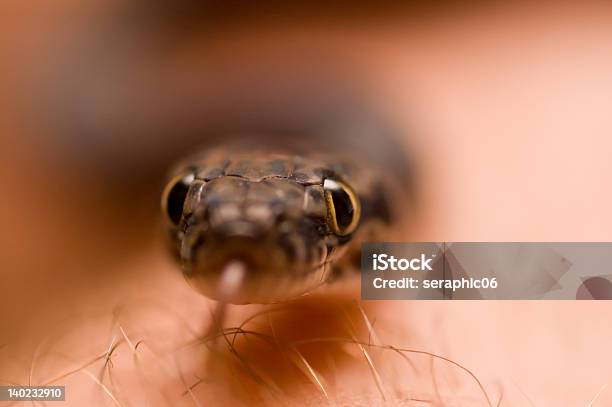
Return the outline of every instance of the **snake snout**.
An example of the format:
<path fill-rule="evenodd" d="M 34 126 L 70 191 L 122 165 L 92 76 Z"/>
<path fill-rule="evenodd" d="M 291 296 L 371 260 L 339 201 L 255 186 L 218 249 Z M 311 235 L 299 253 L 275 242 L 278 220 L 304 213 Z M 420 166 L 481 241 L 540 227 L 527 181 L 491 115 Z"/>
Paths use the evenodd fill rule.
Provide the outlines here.
<path fill-rule="evenodd" d="M 243 219 L 237 219 L 201 230 L 197 245 L 192 248 L 192 254 L 188 262 L 186 275 L 188 279 L 197 290 L 212 298 L 232 303 L 273 302 L 307 290 L 312 286 L 303 287 L 303 281 L 318 271 L 317 266 L 322 262 L 321 241 L 308 241 L 303 233 L 296 233 L 298 225 L 285 221 L 284 227 L 266 228 L 257 223 Z"/>
<path fill-rule="evenodd" d="M 198 244 L 192 248 L 192 255 L 188 265 L 189 273 L 189 279 L 197 286 L 198 290 L 204 292 L 210 297 L 229 302 L 247 302 L 256 292 L 265 290 L 265 285 L 269 285 L 272 280 L 281 276 L 288 266 L 287 258 L 284 247 L 274 244 L 270 231 L 266 230 L 256 223 L 243 220 L 234 220 L 202 231 L 198 239 Z"/>

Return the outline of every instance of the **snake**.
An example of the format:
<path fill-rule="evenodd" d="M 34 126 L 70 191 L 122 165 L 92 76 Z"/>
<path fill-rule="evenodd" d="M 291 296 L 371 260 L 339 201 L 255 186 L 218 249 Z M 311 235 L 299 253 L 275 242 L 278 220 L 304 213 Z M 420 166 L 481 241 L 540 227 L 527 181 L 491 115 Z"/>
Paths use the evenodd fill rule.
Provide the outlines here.
<path fill-rule="evenodd" d="M 380 149 L 381 141 L 361 138 L 363 149 L 345 147 L 358 144 L 354 139 L 341 142 L 340 151 L 331 151 L 329 139 L 323 150 L 307 149 L 265 148 L 261 146 L 221 146 L 206 148 L 181 161 L 170 172 L 161 195 L 161 207 L 171 252 L 180 264 L 183 274 L 191 286 L 209 298 L 233 304 L 276 303 L 311 293 L 319 287 L 339 280 L 359 270 L 359 245 L 365 241 L 379 239 L 399 224 L 402 217 L 408 210 L 409 192 L 405 162 L 400 158 L 401 171 L 394 169 L 391 158 L 398 150 Z"/>

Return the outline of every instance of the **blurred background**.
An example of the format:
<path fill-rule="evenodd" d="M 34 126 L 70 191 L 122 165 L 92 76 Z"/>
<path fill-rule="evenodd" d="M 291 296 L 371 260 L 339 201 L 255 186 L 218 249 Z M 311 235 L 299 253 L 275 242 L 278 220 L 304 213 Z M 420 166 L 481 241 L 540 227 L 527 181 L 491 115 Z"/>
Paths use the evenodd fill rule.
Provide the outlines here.
<path fill-rule="evenodd" d="M 158 200 L 167 169 L 187 152 L 223 141 L 226 134 L 309 131 L 322 124 L 357 121 L 392 130 L 414 164 L 419 210 L 404 238 L 425 241 L 608 241 L 612 239 L 610 176 L 612 169 L 612 8 L 605 2 L 418 2 L 407 6 L 389 2 L 340 3 L 263 1 L 256 4 L 209 1 L 42 1 L 35 4 L 6 0 L 0 7 L 0 176 L 3 193 L 0 203 L 0 379 L 10 383 L 31 381 L 34 361 L 49 351 L 46 338 L 72 334 L 63 341 L 73 364 L 105 350 L 116 324 L 118 307 L 128 309 L 129 319 L 163 332 L 178 319 L 152 311 L 158 299 L 201 329 L 210 304 L 186 287 L 175 265 L 166 258 L 159 225 Z M 606 303 L 429 303 L 367 304 L 380 318 L 379 326 L 396 326 L 387 336 L 395 343 L 450 355 L 477 369 L 489 384 L 512 383 L 516 405 L 587 405 L 611 379 L 608 323 L 612 310 Z M 64 359 L 40 367 L 41 380 L 59 374 Z M 113 405 L 113 399 L 97 395 L 93 405 Z M 75 392 L 74 405 L 91 396 L 91 391 Z M 612 404 L 612 395 L 602 390 L 597 402 Z"/>

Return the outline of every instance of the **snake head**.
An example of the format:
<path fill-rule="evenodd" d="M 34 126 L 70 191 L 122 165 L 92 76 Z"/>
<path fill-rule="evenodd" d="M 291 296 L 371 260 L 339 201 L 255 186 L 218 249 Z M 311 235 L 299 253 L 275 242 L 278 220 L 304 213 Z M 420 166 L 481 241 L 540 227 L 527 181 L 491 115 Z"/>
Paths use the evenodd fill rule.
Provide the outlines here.
<path fill-rule="evenodd" d="M 343 244 L 349 240 L 359 221 L 359 201 L 342 181 L 329 178 L 313 183 L 280 176 L 249 177 L 223 174 L 210 179 L 201 178 L 192 172 L 175 177 L 167 185 L 162 198 L 162 205 L 171 234 L 176 253 L 181 262 L 184 274 L 191 285 L 208 297 L 232 303 L 271 303 L 299 296 L 326 282 L 330 274 L 330 261 L 342 251 Z"/>

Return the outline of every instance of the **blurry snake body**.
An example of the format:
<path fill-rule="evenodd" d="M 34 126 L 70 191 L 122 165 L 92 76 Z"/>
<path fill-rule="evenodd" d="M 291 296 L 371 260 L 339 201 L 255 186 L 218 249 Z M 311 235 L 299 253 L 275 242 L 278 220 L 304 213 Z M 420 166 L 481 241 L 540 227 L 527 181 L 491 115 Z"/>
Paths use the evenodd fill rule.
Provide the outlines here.
<path fill-rule="evenodd" d="M 376 234 L 395 227 L 401 215 L 407 211 L 405 174 L 394 173 L 388 160 L 371 158 L 375 148 L 363 155 L 347 150 L 336 154 L 277 149 L 245 148 L 213 148 L 196 155 L 179 164 L 172 172 L 162 194 L 162 207 L 173 253 L 180 263 L 186 278 L 195 289 L 211 298 L 235 304 L 278 302 L 308 293 L 323 284 L 335 280 L 349 268 L 359 269 L 359 244 L 366 239 L 379 238 Z"/>

